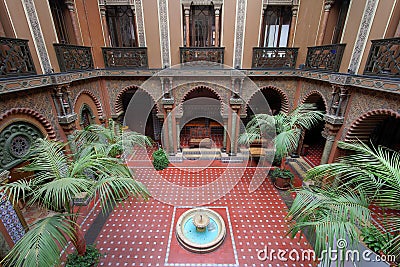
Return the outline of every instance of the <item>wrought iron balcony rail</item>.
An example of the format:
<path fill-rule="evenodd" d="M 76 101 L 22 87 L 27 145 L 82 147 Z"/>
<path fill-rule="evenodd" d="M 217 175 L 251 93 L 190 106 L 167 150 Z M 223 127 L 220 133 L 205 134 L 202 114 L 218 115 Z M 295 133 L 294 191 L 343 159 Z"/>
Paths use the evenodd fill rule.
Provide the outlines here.
<path fill-rule="evenodd" d="M 331 45 L 326 45 L 322 46 L 308 47 L 307 57 L 306 60 L 305 68 L 309 70 L 319 70 L 337 72 L 339 71 L 342 58 L 343 54 L 346 44 L 335 44 Z"/>
<path fill-rule="evenodd" d="M 286 69 L 293 69 L 295 68 L 298 52 L 298 48 L 286 48 L 282 47 L 276 48 L 269 47 L 271 48 L 261 47 L 254 47 L 253 49 L 252 68 L 257 69 L 280 69 L 278 68 Z"/>
<path fill-rule="evenodd" d="M 364 75 L 370 75 L 392 77 L 400 77 L 400 61 L 399 63 L 400 55 L 400 38 L 391 38 L 389 39 L 371 40 L 372 43 L 369 54 L 364 71 Z"/>
<path fill-rule="evenodd" d="M 223 64 L 224 62 L 224 47 L 180 47 L 180 59 L 181 63 L 191 62 L 198 61 L 208 61 Z"/>
<path fill-rule="evenodd" d="M 113 48 L 107 47 L 102 48 L 103 56 L 106 68 L 125 68 L 140 69 L 144 69 L 148 68 L 148 64 L 147 47 L 136 47 L 132 48 L 124 47 Z"/>
<path fill-rule="evenodd" d="M 28 40 L 0 37 L 0 78 L 16 76 L 31 75 L 35 75 L 36 71 L 29 48 L 28 44 Z"/>
<path fill-rule="evenodd" d="M 91 51 L 91 47 L 81 46 L 66 44 L 53 44 L 55 49 L 56 54 L 60 69 L 61 72 L 75 71 L 80 70 L 89 70 L 94 68 L 92 55 Z"/>

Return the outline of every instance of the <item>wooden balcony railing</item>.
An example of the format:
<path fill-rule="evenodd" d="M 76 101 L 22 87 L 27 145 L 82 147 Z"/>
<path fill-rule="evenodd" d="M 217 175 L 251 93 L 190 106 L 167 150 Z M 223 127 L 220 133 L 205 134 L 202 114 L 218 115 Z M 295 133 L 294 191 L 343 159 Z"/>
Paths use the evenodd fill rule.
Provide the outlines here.
<path fill-rule="evenodd" d="M 29 48 L 28 44 L 28 40 L 0 37 L 0 78 L 28 75 L 35 75 L 36 71 Z"/>
<path fill-rule="evenodd" d="M 371 40 L 372 43 L 369 54 L 364 71 L 364 75 L 384 76 L 391 77 L 400 77 L 400 61 L 399 63 L 400 55 L 400 38 L 391 38 L 389 39 Z"/>
<path fill-rule="evenodd" d="M 122 47 L 115 48 L 107 47 L 102 48 L 102 49 L 105 66 L 107 68 L 122 68 L 143 69 L 148 68 L 148 64 L 147 47 L 132 47 L 134 48 Z"/>
<path fill-rule="evenodd" d="M 80 70 L 89 70 L 94 68 L 91 50 L 91 47 L 79 46 L 67 44 L 53 44 L 55 49 L 56 54 L 60 69 L 61 72 L 75 71 Z"/>
<path fill-rule="evenodd" d="M 311 70 L 319 70 L 335 72 L 339 71 L 342 58 L 343 54 L 346 44 L 336 44 L 332 45 L 326 45 L 322 46 L 308 47 L 307 57 L 306 59 L 305 68 Z"/>
<path fill-rule="evenodd" d="M 200 61 L 208 61 L 223 64 L 224 62 L 224 47 L 180 47 L 180 57 L 181 63 Z"/>
<path fill-rule="evenodd" d="M 269 47 L 271 48 L 261 47 L 254 47 L 253 50 L 252 68 L 257 69 L 294 69 L 296 65 L 297 56 L 298 52 L 298 48 L 286 48 L 282 47 L 276 48 Z"/>

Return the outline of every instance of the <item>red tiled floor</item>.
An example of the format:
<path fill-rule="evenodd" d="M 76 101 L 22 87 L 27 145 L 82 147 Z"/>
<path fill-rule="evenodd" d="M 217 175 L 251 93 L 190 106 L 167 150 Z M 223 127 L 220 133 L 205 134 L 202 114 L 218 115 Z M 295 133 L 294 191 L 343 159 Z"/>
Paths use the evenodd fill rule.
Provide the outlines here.
<path fill-rule="evenodd" d="M 310 145 L 306 153 L 303 158 L 313 167 L 317 166 L 320 164 L 323 152 L 324 146 L 323 142 L 319 144 L 316 144 Z"/>
<path fill-rule="evenodd" d="M 213 181 L 223 180 L 222 185 L 231 185 L 230 181 L 237 181 L 232 189 L 226 195 L 206 205 L 210 207 L 226 207 L 229 214 L 229 222 L 224 221 L 228 228 L 231 224 L 238 265 L 232 255 L 231 251 L 223 246 L 214 252 L 200 256 L 186 251 L 175 243 L 174 231 L 171 225 L 175 208 L 156 199 L 169 196 L 171 200 L 175 199 L 196 198 L 189 189 L 189 195 L 178 195 L 183 192 L 172 192 L 173 187 L 157 191 L 157 186 L 162 187 L 154 177 L 155 173 L 151 168 L 138 168 L 136 172 L 137 178 L 145 183 L 150 190 L 156 193 L 148 202 L 127 201 L 115 208 L 104 225 L 96 241 L 99 249 L 106 254 L 98 266 L 313 266 L 310 261 L 281 261 L 276 258 L 276 252 L 273 260 L 260 261 L 257 256 L 259 251 L 268 246 L 268 251 L 282 249 L 288 252 L 294 249 L 299 253 L 305 249 L 311 249 L 305 238 L 298 236 L 293 240 L 286 236 L 287 228 L 285 217 L 287 210 L 277 191 L 272 185 L 269 180 L 265 180 L 259 188 L 250 194 L 248 188 L 257 168 L 225 168 L 211 167 L 204 170 L 200 168 L 199 172 L 187 171 L 183 168 L 169 168 L 161 173 L 161 177 L 178 186 L 193 189 Z M 166 258 L 168 247 L 180 256 L 169 253 L 170 257 Z M 205 257 L 204 264 L 195 260 L 200 257 Z M 203 195 L 221 193 L 217 190 Z M 179 257 L 179 262 L 171 262 Z M 98 206 L 92 216 L 98 211 Z"/>

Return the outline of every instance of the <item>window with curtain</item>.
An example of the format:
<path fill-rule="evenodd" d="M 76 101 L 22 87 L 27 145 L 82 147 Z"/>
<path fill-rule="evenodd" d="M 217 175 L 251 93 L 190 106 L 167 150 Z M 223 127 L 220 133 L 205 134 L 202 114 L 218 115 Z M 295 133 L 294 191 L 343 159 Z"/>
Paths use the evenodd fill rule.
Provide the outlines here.
<path fill-rule="evenodd" d="M 268 6 L 266 10 L 264 11 L 262 28 L 260 42 L 260 47 L 286 47 L 288 44 L 289 34 L 292 15 L 291 6 Z"/>
<path fill-rule="evenodd" d="M 50 0 L 49 2 L 52 15 L 59 43 L 64 44 L 69 44 L 70 42 L 67 25 L 66 15 L 68 11 L 67 7 L 64 2 L 64 0 Z"/>
<path fill-rule="evenodd" d="M 137 33 L 135 19 L 134 11 L 131 6 L 106 6 L 106 17 L 110 36 L 112 47 L 138 47 L 137 37 Z"/>

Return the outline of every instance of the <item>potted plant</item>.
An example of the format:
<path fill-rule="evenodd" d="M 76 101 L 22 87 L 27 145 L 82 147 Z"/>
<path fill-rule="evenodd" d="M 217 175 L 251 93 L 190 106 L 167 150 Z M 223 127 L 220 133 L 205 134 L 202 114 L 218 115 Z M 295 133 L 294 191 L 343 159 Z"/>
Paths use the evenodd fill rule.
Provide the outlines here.
<path fill-rule="evenodd" d="M 281 190 L 287 190 L 291 188 L 292 184 L 292 180 L 294 179 L 294 175 L 288 170 L 277 168 L 269 172 L 269 174 L 273 181 L 274 186 L 277 188 Z"/>
<path fill-rule="evenodd" d="M 277 176 L 279 174 L 287 178 L 289 170 L 285 171 L 286 158 L 290 152 L 296 149 L 302 132 L 304 130 L 309 130 L 323 118 L 323 114 L 321 112 L 314 109 L 313 105 L 307 104 L 303 104 L 287 114 L 281 112 L 276 115 L 264 114 L 256 114 L 249 122 L 246 126 L 246 131 L 239 136 L 239 143 L 244 144 L 250 144 L 257 140 L 261 140 L 272 141 L 275 149 L 275 158 L 281 159 L 279 170 L 276 171 Z M 287 180 L 284 184 L 278 185 L 277 188 L 287 188 Z M 270 138 L 273 140 L 268 140 Z"/>
<path fill-rule="evenodd" d="M 29 180 L 22 180 L 2 185 L 0 189 L 9 193 L 10 201 L 14 203 L 20 199 L 26 200 L 27 205 L 38 204 L 44 208 L 62 212 L 40 220 L 32 226 L 28 232 L 20 239 L 1 262 L 2 266 L 40 267 L 56 265 L 60 263 L 60 253 L 70 240 L 75 247 L 78 255 L 82 256 L 87 253 L 86 244 L 83 233 L 77 222 L 80 210 L 74 207 L 72 199 L 81 193 L 86 192 L 90 195 L 100 200 L 100 204 L 104 210 L 112 208 L 117 201 L 127 196 L 140 197 L 147 200 L 149 194 L 145 187 L 133 178 L 132 174 L 126 165 L 122 163 L 120 159 L 112 157 L 103 149 L 97 149 L 81 146 L 74 154 L 66 153 L 64 149 L 66 144 L 44 139 L 38 139 L 36 144 L 31 150 L 27 159 L 30 163 L 21 169 L 25 171 L 35 172 Z"/>

